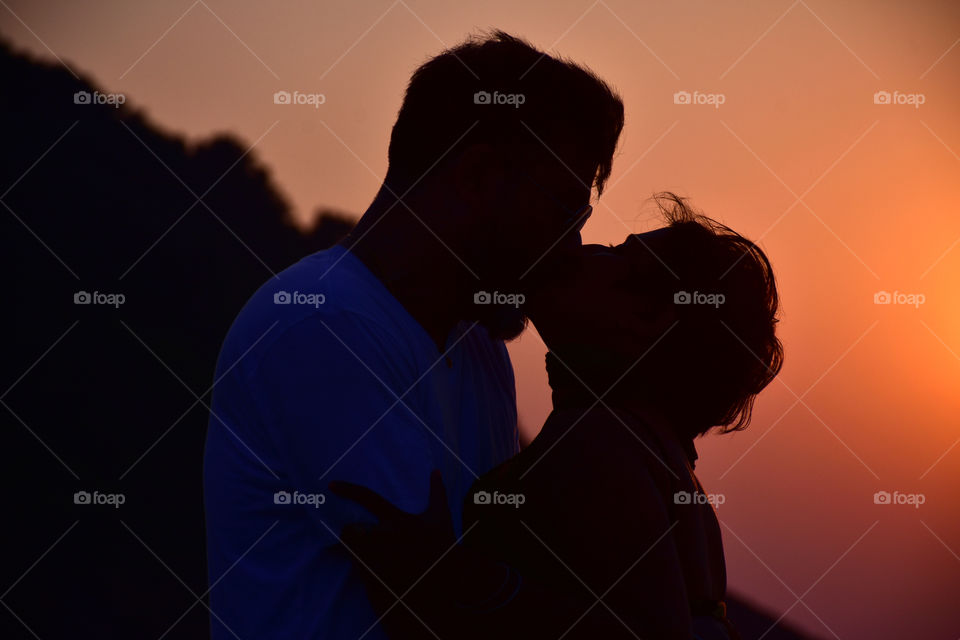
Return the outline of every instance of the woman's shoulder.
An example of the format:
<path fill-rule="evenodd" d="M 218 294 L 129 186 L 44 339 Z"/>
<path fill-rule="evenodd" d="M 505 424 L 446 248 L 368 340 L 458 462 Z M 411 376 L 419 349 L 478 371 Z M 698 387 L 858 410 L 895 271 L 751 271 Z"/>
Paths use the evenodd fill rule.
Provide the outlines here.
<path fill-rule="evenodd" d="M 597 404 L 591 408 L 555 410 L 551 413 L 537 437 L 518 455 L 485 477 L 502 482 L 520 476 L 532 481 L 540 478 L 556 487 L 574 483 L 584 485 L 615 485 L 641 473 L 648 474 L 656 485 L 665 495 L 673 490 L 676 481 L 685 471 L 686 456 L 667 426 L 655 417 L 642 412 Z"/>
<path fill-rule="evenodd" d="M 616 406 L 597 405 L 585 410 L 566 409 L 552 413 L 542 433 L 548 441 L 563 437 L 569 438 L 570 449 L 612 454 L 619 452 L 632 457 L 639 455 L 645 459 L 652 456 L 654 460 L 682 465 L 685 458 L 681 445 L 668 420 L 655 412 L 637 408 L 624 408 Z"/>

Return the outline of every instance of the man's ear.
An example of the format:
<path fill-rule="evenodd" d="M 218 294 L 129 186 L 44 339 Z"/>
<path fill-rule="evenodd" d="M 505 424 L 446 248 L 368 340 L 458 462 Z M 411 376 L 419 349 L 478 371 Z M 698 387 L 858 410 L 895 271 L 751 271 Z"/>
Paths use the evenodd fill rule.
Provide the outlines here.
<path fill-rule="evenodd" d="M 452 169 L 452 178 L 457 198 L 470 209 L 487 210 L 498 207 L 501 194 L 506 182 L 506 172 L 500 155 L 494 147 L 486 143 L 468 144 L 455 160 Z"/>

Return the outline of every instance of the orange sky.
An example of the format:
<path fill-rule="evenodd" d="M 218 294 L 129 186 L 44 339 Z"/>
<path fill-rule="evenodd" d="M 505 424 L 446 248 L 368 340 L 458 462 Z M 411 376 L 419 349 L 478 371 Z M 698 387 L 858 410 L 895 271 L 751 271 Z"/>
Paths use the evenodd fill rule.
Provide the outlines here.
<path fill-rule="evenodd" d="M 655 223 L 645 197 L 667 188 L 691 197 L 695 205 L 761 244 L 777 269 L 784 309 L 781 333 L 788 354 L 782 374 L 759 399 L 753 425 L 744 433 L 700 441 L 699 474 L 708 491 L 726 495 L 721 511 L 731 587 L 766 605 L 788 613 L 787 619 L 820 636 L 846 638 L 956 638 L 960 632 L 955 606 L 960 574 L 960 374 L 960 5 L 943 2 L 711 2 L 639 3 L 620 0 L 456 3 L 425 1 L 236 3 L 213 0 L 161 3 L 112 1 L 93 3 L 7 1 L 0 9 L 0 32 L 21 48 L 63 61 L 110 91 L 125 93 L 162 128 L 198 137 L 231 130 L 253 145 L 301 218 L 321 205 L 360 213 L 371 199 L 386 168 L 386 146 L 405 83 L 417 63 L 476 28 L 499 27 L 590 65 L 619 89 L 625 101 L 627 122 L 610 185 L 583 234 L 586 242 L 616 242 Z M 523 424 L 535 431 L 549 411 L 541 340 L 531 332 L 512 344 Z M 273 104 L 275 90 L 324 94 L 321 106 Z M 925 495 L 923 506 L 873 504 L 873 493 L 883 491 Z M 921 306 L 874 304 L 878 290 L 925 296 Z M 674 104 L 676 91 L 722 94 L 723 105 Z M 887 91 L 903 100 L 922 104 L 874 104 L 876 91 Z"/>

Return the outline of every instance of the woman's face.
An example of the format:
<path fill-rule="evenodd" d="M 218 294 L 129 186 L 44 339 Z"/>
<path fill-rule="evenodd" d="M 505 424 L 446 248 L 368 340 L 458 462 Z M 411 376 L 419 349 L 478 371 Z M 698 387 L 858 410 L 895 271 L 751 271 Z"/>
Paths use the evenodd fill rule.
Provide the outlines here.
<path fill-rule="evenodd" d="M 637 257 L 627 258 L 622 246 L 583 245 L 576 265 L 563 277 L 553 280 L 532 294 L 527 304 L 528 314 L 549 349 L 554 349 L 566 344 L 577 344 L 615 350 L 621 353 L 641 355 L 655 338 L 668 328 L 673 317 L 673 309 L 642 294 L 643 287 L 644 262 L 637 263 Z M 650 254 L 651 278 L 656 271 L 652 268 L 655 258 Z"/>

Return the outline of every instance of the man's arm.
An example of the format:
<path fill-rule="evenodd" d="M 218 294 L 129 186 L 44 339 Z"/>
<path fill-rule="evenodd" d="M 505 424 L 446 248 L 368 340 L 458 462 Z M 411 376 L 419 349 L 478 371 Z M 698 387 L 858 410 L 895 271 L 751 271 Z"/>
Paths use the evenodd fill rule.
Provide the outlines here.
<path fill-rule="evenodd" d="M 332 478 L 370 485 L 407 509 L 421 511 L 427 491 L 426 475 L 434 465 L 426 429 L 413 412 L 420 411 L 407 387 L 418 375 L 413 366 L 375 323 L 350 313 L 315 313 L 285 330 L 282 336 L 273 342 L 249 381 L 249 389 L 269 437 L 285 465 L 277 471 L 290 486 L 288 491 L 324 495 L 323 505 L 305 510 L 317 523 L 317 535 L 332 545 L 344 524 L 370 518 L 354 505 L 329 494 L 325 489 Z"/>

